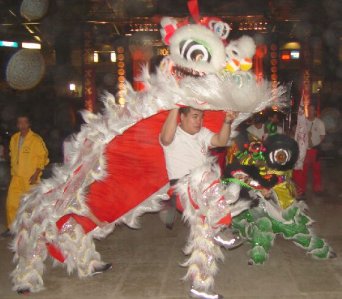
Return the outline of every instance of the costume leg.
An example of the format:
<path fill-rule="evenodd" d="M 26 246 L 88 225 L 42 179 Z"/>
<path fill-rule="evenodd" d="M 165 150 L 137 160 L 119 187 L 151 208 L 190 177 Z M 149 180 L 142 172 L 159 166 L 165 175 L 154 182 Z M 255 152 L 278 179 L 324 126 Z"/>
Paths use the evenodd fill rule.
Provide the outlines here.
<path fill-rule="evenodd" d="M 248 237 L 251 241 L 252 245 L 252 249 L 249 253 L 250 257 L 249 264 L 261 264 L 265 262 L 268 258 L 270 249 L 272 248 L 274 241 L 276 235 L 272 232 L 272 224 L 269 218 L 266 216 L 256 220 L 256 222 L 252 224 L 247 232 Z"/>
<path fill-rule="evenodd" d="M 316 236 L 309 226 L 313 221 L 298 208 L 300 207 L 292 206 L 284 211 L 283 215 L 286 220 L 291 221 L 292 219 L 292 223 L 288 224 L 283 223 L 272 219 L 272 223 L 273 229 L 276 233 L 282 234 L 285 239 L 289 239 L 294 240 L 295 244 L 307 251 L 307 253 L 311 255 L 315 258 L 322 259 L 330 258 L 336 256 L 333 250 L 326 242 L 326 241 Z"/>
<path fill-rule="evenodd" d="M 31 233 L 30 237 L 27 230 L 22 230 L 19 235 L 17 239 L 17 243 L 12 246 L 16 247 L 14 260 L 18 261 L 15 270 L 11 274 L 13 285 L 13 290 L 18 292 L 23 291 L 38 292 L 44 289 L 44 285 L 42 277 L 44 269 L 44 262 L 47 256 L 46 242 L 44 237 L 39 237 L 35 240 L 34 237 Z"/>
<path fill-rule="evenodd" d="M 92 275 L 95 271 L 95 269 L 106 264 L 101 261 L 101 255 L 96 251 L 94 241 L 91 233 L 85 234 L 82 226 L 77 223 L 73 218 L 70 218 L 63 226 L 59 233 L 58 240 L 58 246 L 65 258 L 64 263 L 66 264 L 68 273 L 70 273 L 77 268 L 78 276 L 81 277 L 86 277 Z"/>
<path fill-rule="evenodd" d="M 41 205 L 41 210 L 37 213 L 35 201 L 26 201 L 25 205 L 25 209 L 20 211 L 20 213 L 13 224 L 17 233 L 12 243 L 12 249 L 15 253 L 14 257 L 14 261 L 17 261 L 17 265 L 15 269 L 11 274 L 13 283 L 13 290 L 18 291 L 23 291 L 38 292 L 44 288 L 42 278 L 44 267 L 44 262 L 49 253 L 45 244 L 56 240 L 57 228 L 53 223 L 49 221 L 50 217 L 49 216 L 50 210 Z M 31 186 L 28 181 L 20 184 L 25 193 Z M 43 196 L 36 193 L 33 193 L 29 195 L 36 199 L 39 196 Z"/>
<path fill-rule="evenodd" d="M 233 228 L 239 231 L 240 235 L 246 238 L 252 245 L 252 249 L 248 252 L 249 256 L 249 261 L 247 262 L 251 265 L 256 264 L 263 264 L 268 258 L 269 252 L 273 245 L 275 237 L 276 236 L 272 230 L 272 225 L 271 221 L 268 216 L 263 216 L 259 218 L 256 215 L 259 213 L 253 213 L 253 210 L 249 210 L 233 218 Z"/>
<path fill-rule="evenodd" d="M 217 259 L 223 259 L 223 255 L 219 246 L 215 244 L 213 238 L 215 234 L 215 230 L 207 223 L 203 217 L 196 216 L 190 223 L 190 234 L 186 248 L 184 250 L 185 254 L 190 255 L 190 257 L 183 266 L 188 266 L 188 270 L 184 279 L 192 281 L 192 291 L 194 290 L 200 292 L 211 293 L 214 285 L 214 277 L 218 270 L 217 263 Z"/>
<path fill-rule="evenodd" d="M 226 196 L 222 196 L 222 186 L 218 181 L 209 185 L 205 190 L 210 190 L 208 194 L 204 193 L 196 193 L 197 197 L 191 197 L 191 192 L 187 192 L 189 196 L 186 201 L 183 195 L 184 218 L 187 219 L 190 225 L 190 235 L 184 252 L 191 256 L 184 265 L 188 266 L 188 271 L 185 278 L 192 282 L 192 287 L 190 291 L 190 295 L 195 298 L 223 298 L 213 291 L 214 283 L 214 277 L 218 270 L 217 261 L 224 258 L 220 247 L 235 248 L 235 242 L 231 243 L 216 239 L 222 230 L 222 229 L 231 224 L 230 205 L 230 201 L 235 202 L 240 192 L 240 186 L 232 184 L 224 190 Z M 206 201 L 207 205 L 203 205 Z"/>
<path fill-rule="evenodd" d="M 241 188 L 238 184 L 223 185 L 220 180 L 220 172 L 217 164 L 208 163 L 192 172 L 191 175 L 183 177 L 176 186 L 176 190 L 179 196 L 179 202 L 183 209 L 183 218 L 190 224 L 190 234 L 184 253 L 191 256 L 184 265 L 189 267 L 185 279 L 191 280 L 192 286 L 190 293 L 190 297 L 205 299 L 223 297 L 213 291 L 214 281 L 214 277 L 218 270 L 217 264 L 217 260 L 224 258 L 220 247 L 230 248 L 234 248 L 236 238 L 232 243 L 228 240 L 222 238 L 221 233 L 224 228 L 231 224 L 232 204 L 236 213 L 241 212 L 250 206 L 241 205 L 237 204 Z"/>

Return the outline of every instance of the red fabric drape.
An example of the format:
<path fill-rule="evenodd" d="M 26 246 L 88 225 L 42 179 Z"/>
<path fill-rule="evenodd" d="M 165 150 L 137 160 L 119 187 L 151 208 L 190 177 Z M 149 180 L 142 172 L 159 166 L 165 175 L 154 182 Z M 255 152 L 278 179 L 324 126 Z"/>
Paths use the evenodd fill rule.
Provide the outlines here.
<path fill-rule="evenodd" d="M 101 221 L 113 222 L 137 206 L 167 183 L 168 179 L 164 161 L 163 150 L 159 143 L 159 135 L 162 126 L 167 116 L 168 111 L 157 114 L 138 123 L 124 132 L 123 135 L 118 136 L 108 144 L 105 151 L 105 155 L 107 166 L 107 177 L 102 181 L 96 181 L 90 185 L 87 201 L 88 206 L 94 215 Z M 215 132 L 220 130 L 224 117 L 224 113 L 219 111 L 205 111 L 204 126 Z M 89 218 L 73 214 L 69 214 L 60 218 L 56 224 L 59 230 L 63 227 L 64 223 L 71 217 L 81 225 L 86 233 L 94 229 L 96 226 Z M 63 262 L 64 258 L 59 249 L 52 244 L 46 244 L 50 254 L 59 261 Z"/>
<path fill-rule="evenodd" d="M 102 221 L 112 222 L 120 217 L 135 207 L 159 189 L 168 182 L 163 153 L 162 148 L 159 143 L 159 135 L 163 124 L 167 116 L 168 112 L 162 112 L 147 119 L 141 121 L 110 142 L 107 147 L 105 154 L 107 161 L 107 176 L 102 182 L 94 182 L 90 187 L 89 193 L 87 197 L 87 204 L 94 214 Z M 204 126 L 214 131 L 218 131 L 220 128 L 225 115 L 221 112 L 207 111 L 204 118 Z"/>

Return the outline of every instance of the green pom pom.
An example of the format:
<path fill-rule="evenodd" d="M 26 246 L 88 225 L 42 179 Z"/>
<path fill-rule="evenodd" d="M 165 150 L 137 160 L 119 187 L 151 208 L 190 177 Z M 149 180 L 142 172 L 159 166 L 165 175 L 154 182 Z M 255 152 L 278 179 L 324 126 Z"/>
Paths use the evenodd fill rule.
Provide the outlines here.
<path fill-rule="evenodd" d="M 238 231 L 240 235 L 246 238 L 246 231 L 248 224 L 248 222 L 244 219 L 238 221 L 233 218 L 232 224 L 232 228 L 234 231 Z"/>
<path fill-rule="evenodd" d="M 238 215 L 233 218 L 233 222 L 234 220 L 238 221 L 245 220 L 250 223 L 255 221 L 254 217 L 253 216 L 249 210 L 247 210 Z"/>
<path fill-rule="evenodd" d="M 274 237 L 274 234 L 270 232 L 264 232 L 260 230 L 256 227 L 254 227 L 253 230 L 252 235 L 252 239 L 251 241 L 253 245 L 253 247 L 256 246 L 261 246 L 267 251 L 269 251 L 272 246 Z"/>
<path fill-rule="evenodd" d="M 271 232 L 272 230 L 272 223 L 269 219 L 269 218 L 264 217 L 259 219 L 256 222 L 256 224 L 259 229 L 264 232 Z"/>
<path fill-rule="evenodd" d="M 300 245 L 306 248 L 310 245 L 311 240 L 311 236 L 306 234 L 298 234 L 294 236 L 293 240 Z"/>
<path fill-rule="evenodd" d="M 321 239 L 315 236 L 314 235 L 311 239 L 310 246 L 309 244 L 309 249 L 310 251 L 315 249 L 322 248 L 325 246 L 325 242 Z"/>
<path fill-rule="evenodd" d="M 250 252 L 250 257 L 254 264 L 263 264 L 267 259 L 268 255 L 265 250 L 262 246 L 255 246 Z"/>
<path fill-rule="evenodd" d="M 325 259 L 329 258 L 330 246 L 326 245 L 324 247 L 317 249 L 316 249 L 309 253 L 313 255 L 313 257 L 321 259 Z"/>
<path fill-rule="evenodd" d="M 308 228 L 304 225 L 299 225 L 295 223 L 287 224 L 285 224 L 281 222 L 271 218 L 273 230 L 276 233 L 281 233 L 287 239 L 293 238 L 296 235 L 300 233 L 303 234 L 309 234 L 309 232 Z"/>
<path fill-rule="evenodd" d="M 303 214 L 301 214 L 296 217 L 296 222 L 301 225 L 306 225 L 310 222 L 310 218 Z"/>
<path fill-rule="evenodd" d="M 298 210 L 298 207 L 290 206 L 290 207 L 283 211 L 283 218 L 288 221 L 291 220 L 293 220 Z"/>

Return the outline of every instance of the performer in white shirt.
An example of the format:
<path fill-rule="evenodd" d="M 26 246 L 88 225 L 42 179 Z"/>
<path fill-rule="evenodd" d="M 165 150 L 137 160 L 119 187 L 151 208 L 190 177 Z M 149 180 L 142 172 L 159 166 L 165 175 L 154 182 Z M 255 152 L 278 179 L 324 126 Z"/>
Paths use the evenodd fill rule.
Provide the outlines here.
<path fill-rule="evenodd" d="M 320 162 L 318 158 L 318 147 L 322 142 L 326 134 L 325 127 L 323 121 L 316 117 L 316 113 L 315 106 L 311 104 L 308 108 L 308 116 L 306 120 L 307 131 L 308 137 L 308 147 L 304 161 L 303 169 L 299 170 L 298 169 L 293 172 L 293 178 L 297 186 L 297 191 L 299 198 L 304 199 L 305 194 L 307 185 L 308 168 L 312 168 L 313 174 L 313 191 L 317 194 L 321 194 L 323 190 L 321 179 L 321 166 Z"/>
<path fill-rule="evenodd" d="M 209 148 L 220 147 L 227 146 L 231 131 L 231 124 L 238 114 L 231 111 L 227 112 L 220 131 L 215 133 L 202 126 L 203 118 L 205 112 L 189 107 L 182 107 L 182 108 L 171 110 L 162 128 L 160 136 L 160 142 L 163 148 L 166 164 L 167 171 L 171 186 L 175 185 L 179 179 L 189 174 L 191 171 L 200 166 L 206 161 L 209 153 Z M 175 195 L 172 195 L 169 201 L 168 212 L 165 219 L 166 227 L 172 228 L 176 211 L 175 206 Z M 228 236 L 231 248 L 235 248 L 243 242 L 238 236 L 225 232 Z M 178 117 L 180 121 L 178 124 Z"/>
<path fill-rule="evenodd" d="M 258 114 L 254 116 L 252 121 L 252 125 L 251 125 L 247 128 L 248 136 L 249 134 L 249 139 L 254 140 L 260 140 L 260 141 L 265 139 L 265 131 L 262 117 L 260 117 L 262 116 Z"/>
<path fill-rule="evenodd" d="M 177 180 L 190 173 L 191 170 L 202 165 L 205 161 L 208 155 L 208 151 L 210 147 L 223 147 L 227 145 L 231 130 L 231 124 L 236 117 L 236 113 L 227 111 L 226 116 L 219 133 L 215 133 L 202 126 L 204 112 L 190 107 L 181 107 L 183 108 L 171 110 L 162 128 L 160 136 L 160 142 L 163 148 L 169 180 Z M 180 118 L 180 123 L 178 123 L 178 115 Z"/>

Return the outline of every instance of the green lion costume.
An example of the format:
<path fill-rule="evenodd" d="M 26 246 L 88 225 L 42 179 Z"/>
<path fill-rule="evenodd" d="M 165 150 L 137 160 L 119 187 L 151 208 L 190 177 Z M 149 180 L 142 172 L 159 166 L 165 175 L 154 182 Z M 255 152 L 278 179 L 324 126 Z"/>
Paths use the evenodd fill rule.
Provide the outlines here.
<path fill-rule="evenodd" d="M 232 227 L 251 244 L 252 248 L 249 252 L 249 264 L 262 264 L 267 260 L 276 236 L 280 235 L 286 239 L 291 240 L 298 246 L 302 248 L 310 255 L 315 258 L 324 259 L 336 257 L 335 253 L 326 241 L 316 236 L 311 227 L 313 221 L 305 212 L 307 208 L 305 202 L 296 202 L 294 185 L 291 179 L 293 167 L 298 157 L 298 146 L 295 140 L 287 136 L 278 134 L 268 137 L 264 143 L 258 142 L 252 142 L 245 146 L 245 150 L 236 153 L 234 162 L 226 167 L 224 182 L 235 182 L 244 187 L 241 196 L 250 198 L 255 201 L 254 207 L 233 218 Z"/>

